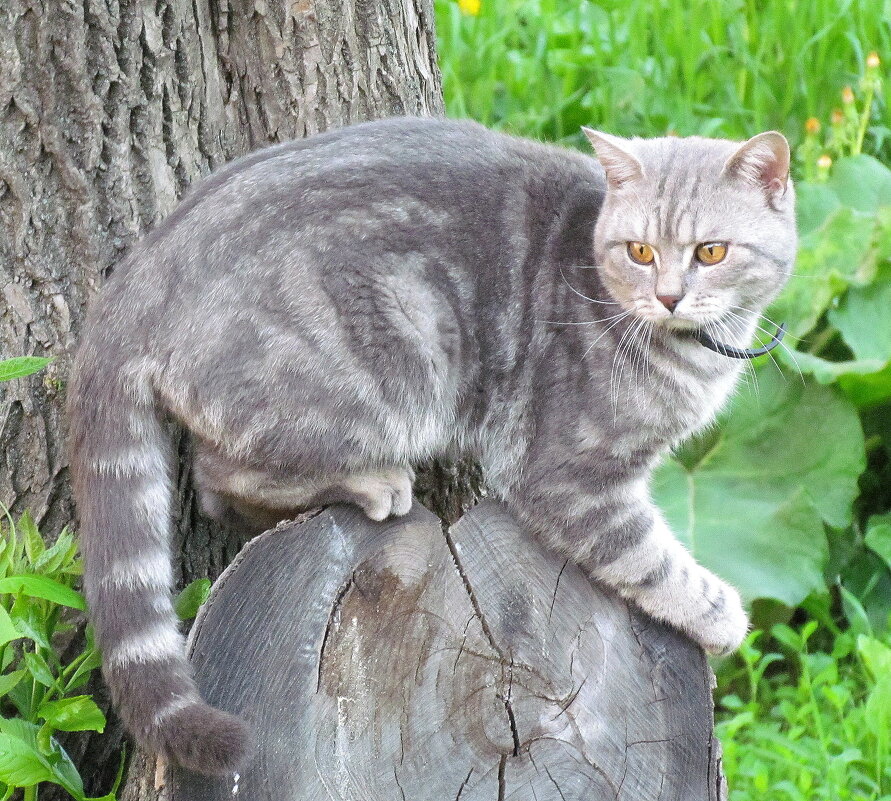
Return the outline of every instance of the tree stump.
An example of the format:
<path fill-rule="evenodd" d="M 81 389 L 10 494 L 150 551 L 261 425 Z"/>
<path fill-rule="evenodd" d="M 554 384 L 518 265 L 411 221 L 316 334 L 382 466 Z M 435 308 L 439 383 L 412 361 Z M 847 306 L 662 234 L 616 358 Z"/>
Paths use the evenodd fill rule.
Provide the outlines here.
<path fill-rule="evenodd" d="M 701 650 L 677 633 L 646 618 L 617 597 L 594 586 L 576 566 L 554 556 L 521 531 L 501 505 L 484 501 L 449 528 L 417 502 L 408 517 L 375 524 L 350 507 L 331 507 L 302 522 L 285 524 L 253 540 L 219 579 L 192 632 L 191 655 L 206 699 L 251 721 L 257 733 L 256 757 L 237 779 L 216 781 L 173 770 L 161 795 L 176 801 L 322 801 L 426 801 L 455 800 L 580 801 L 715 800 L 725 798 L 718 745 L 713 733 L 710 669 Z"/>

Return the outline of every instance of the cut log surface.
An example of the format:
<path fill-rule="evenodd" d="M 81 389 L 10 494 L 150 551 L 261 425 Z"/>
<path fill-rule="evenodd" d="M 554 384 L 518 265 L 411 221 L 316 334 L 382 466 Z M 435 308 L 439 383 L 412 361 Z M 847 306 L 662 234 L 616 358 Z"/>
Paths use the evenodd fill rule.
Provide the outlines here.
<path fill-rule="evenodd" d="M 548 552 L 518 528 L 501 505 L 483 501 L 449 529 L 417 502 L 407 517 L 374 524 L 353 508 L 332 507 L 301 523 L 285 525 L 252 541 L 218 582 L 192 633 L 191 652 L 203 693 L 212 703 L 248 718 L 256 730 L 257 754 L 237 780 L 212 780 L 176 771 L 167 789 L 175 801 L 403 801 L 488 801 L 711 800 L 723 798 L 719 750 L 712 731 L 711 673 L 700 649 L 592 584 L 576 567 Z"/>

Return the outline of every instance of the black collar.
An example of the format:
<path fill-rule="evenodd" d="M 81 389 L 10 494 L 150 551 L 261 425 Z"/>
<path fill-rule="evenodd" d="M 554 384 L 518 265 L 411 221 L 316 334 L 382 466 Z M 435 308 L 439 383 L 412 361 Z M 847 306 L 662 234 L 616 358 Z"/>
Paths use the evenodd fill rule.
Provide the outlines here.
<path fill-rule="evenodd" d="M 752 359 L 765 354 L 776 347 L 782 340 L 786 332 L 785 323 L 782 323 L 768 344 L 755 349 L 740 349 L 716 341 L 707 334 L 700 330 L 693 333 L 693 337 L 704 346 L 715 352 L 731 358 L 742 359 Z"/>

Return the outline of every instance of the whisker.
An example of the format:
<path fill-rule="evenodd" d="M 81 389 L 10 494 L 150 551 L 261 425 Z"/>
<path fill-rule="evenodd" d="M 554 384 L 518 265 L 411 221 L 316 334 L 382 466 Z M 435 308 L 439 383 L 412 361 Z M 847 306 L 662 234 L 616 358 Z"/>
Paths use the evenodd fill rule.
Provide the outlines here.
<path fill-rule="evenodd" d="M 621 313 L 604 318 L 587 321 L 559 321 L 536 319 L 535 322 L 551 325 L 580 326 L 595 325 L 611 321 L 622 316 L 626 312 L 621 312 Z"/>
<path fill-rule="evenodd" d="M 607 301 L 600 300 L 588 297 L 579 291 L 571 285 L 566 277 L 562 265 L 560 268 L 560 274 L 563 281 L 570 290 L 578 296 L 589 302 L 598 304 L 609 305 L 613 305 L 617 303 L 613 300 Z"/>
<path fill-rule="evenodd" d="M 626 311 L 621 315 L 609 326 L 603 331 L 600 334 L 588 347 L 583 355 L 581 360 L 583 361 L 594 347 L 600 340 L 620 323 L 622 319 L 632 314 L 632 311 Z"/>
<path fill-rule="evenodd" d="M 773 338 L 773 334 L 766 329 L 754 322 L 754 328 L 764 334 L 768 339 L 768 341 Z M 783 375 L 781 368 L 773 354 L 768 351 L 767 354 L 777 369 Z M 740 319 L 745 325 L 747 321 L 739 315 L 728 310 L 728 314 Z M 791 356 L 791 352 L 785 344 L 781 342 L 779 344 L 784 347 Z M 793 355 L 792 358 L 795 363 L 797 369 L 797 361 L 796 363 Z"/>
<path fill-rule="evenodd" d="M 614 409 L 614 417 L 617 417 L 618 404 L 621 379 L 626 363 L 625 351 L 630 348 L 634 340 L 636 333 L 645 322 L 644 318 L 640 318 L 624 332 L 614 355 L 610 381 L 610 394 Z"/>
<path fill-rule="evenodd" d="M 789 356 L 802 382 L 804 382 L 804 378 L 794 351 L 782 340 L 778 343 L 786 352 Z M 749 314 L 754 314 L 759 319 L 763 319 L 773 326 L 779 329 L 779 326 L 764 315 L 757 313 L 739 306 L 732 306 L 728 313 L 736 317 L 742 317 L 731 310 L 738 309 Z M 764 334 L 769 340 L 773 338 L 774 334 L 756 323 L 755 328 Z M 777 369 L 781 369 L 773 355 L 768 352 Z"/>

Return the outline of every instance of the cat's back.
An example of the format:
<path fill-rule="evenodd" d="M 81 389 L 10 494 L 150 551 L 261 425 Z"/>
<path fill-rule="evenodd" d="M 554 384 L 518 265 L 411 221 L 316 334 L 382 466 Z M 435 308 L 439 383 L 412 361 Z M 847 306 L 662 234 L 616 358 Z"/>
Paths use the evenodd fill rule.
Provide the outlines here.
<path fill-rule="evenodd" d="M 448 205 L 455 211 L 470 208 L 474 202 L 486 197 L 490 204 L 530 176 L 547 175 L 554 184 L 580 175 L 599 181 L 597 160 L 572 151 L 500 133 L 468 120 L 404 117 L 365 122 L 304 139 L 265 148 L 233 162 L 198 185 L 149 239 L 159 241 L 187 222 L 194 236 L 197 228 L 214 229 L 217 236 L 226 220 L 243 224 L 252 221 L 275 228 L 274 220 L 301 225 L 341 208 L 373 205 L 385 198 L 408 203 L 426 203 L 433 207 Z M 486 209 L 477 205 L 472 211 L 480 215 Z"/>
<path fill-rule="evenodd" d="M 471 121 L 430 118 L 392 118 L 355 125 L 259 150 L 229 164 L 195 186 L 175 210 L 135 247 L 104 290 L 105 313 L 129 321 L 138 311 L 157 320 L 157 312 L 180 314 L 181 308 L 196 310 L 211 298 L 226 299 L 235 292 L 247 303 L 252 293 L 286 279 L 302 280 L 301 266 L 386 252 L 450 251 L 455 258 L 480 259 L 479 243 L 486 241 L 493 252 L 502 251 L 513 235 L 506 217 L 514 207 L 524 213 L 550 215 L 569 184 L 603 185 L 598 161 L 580 153 L 502 134 Z M 529 192 L 550 196 L 528 203 Z"/>

